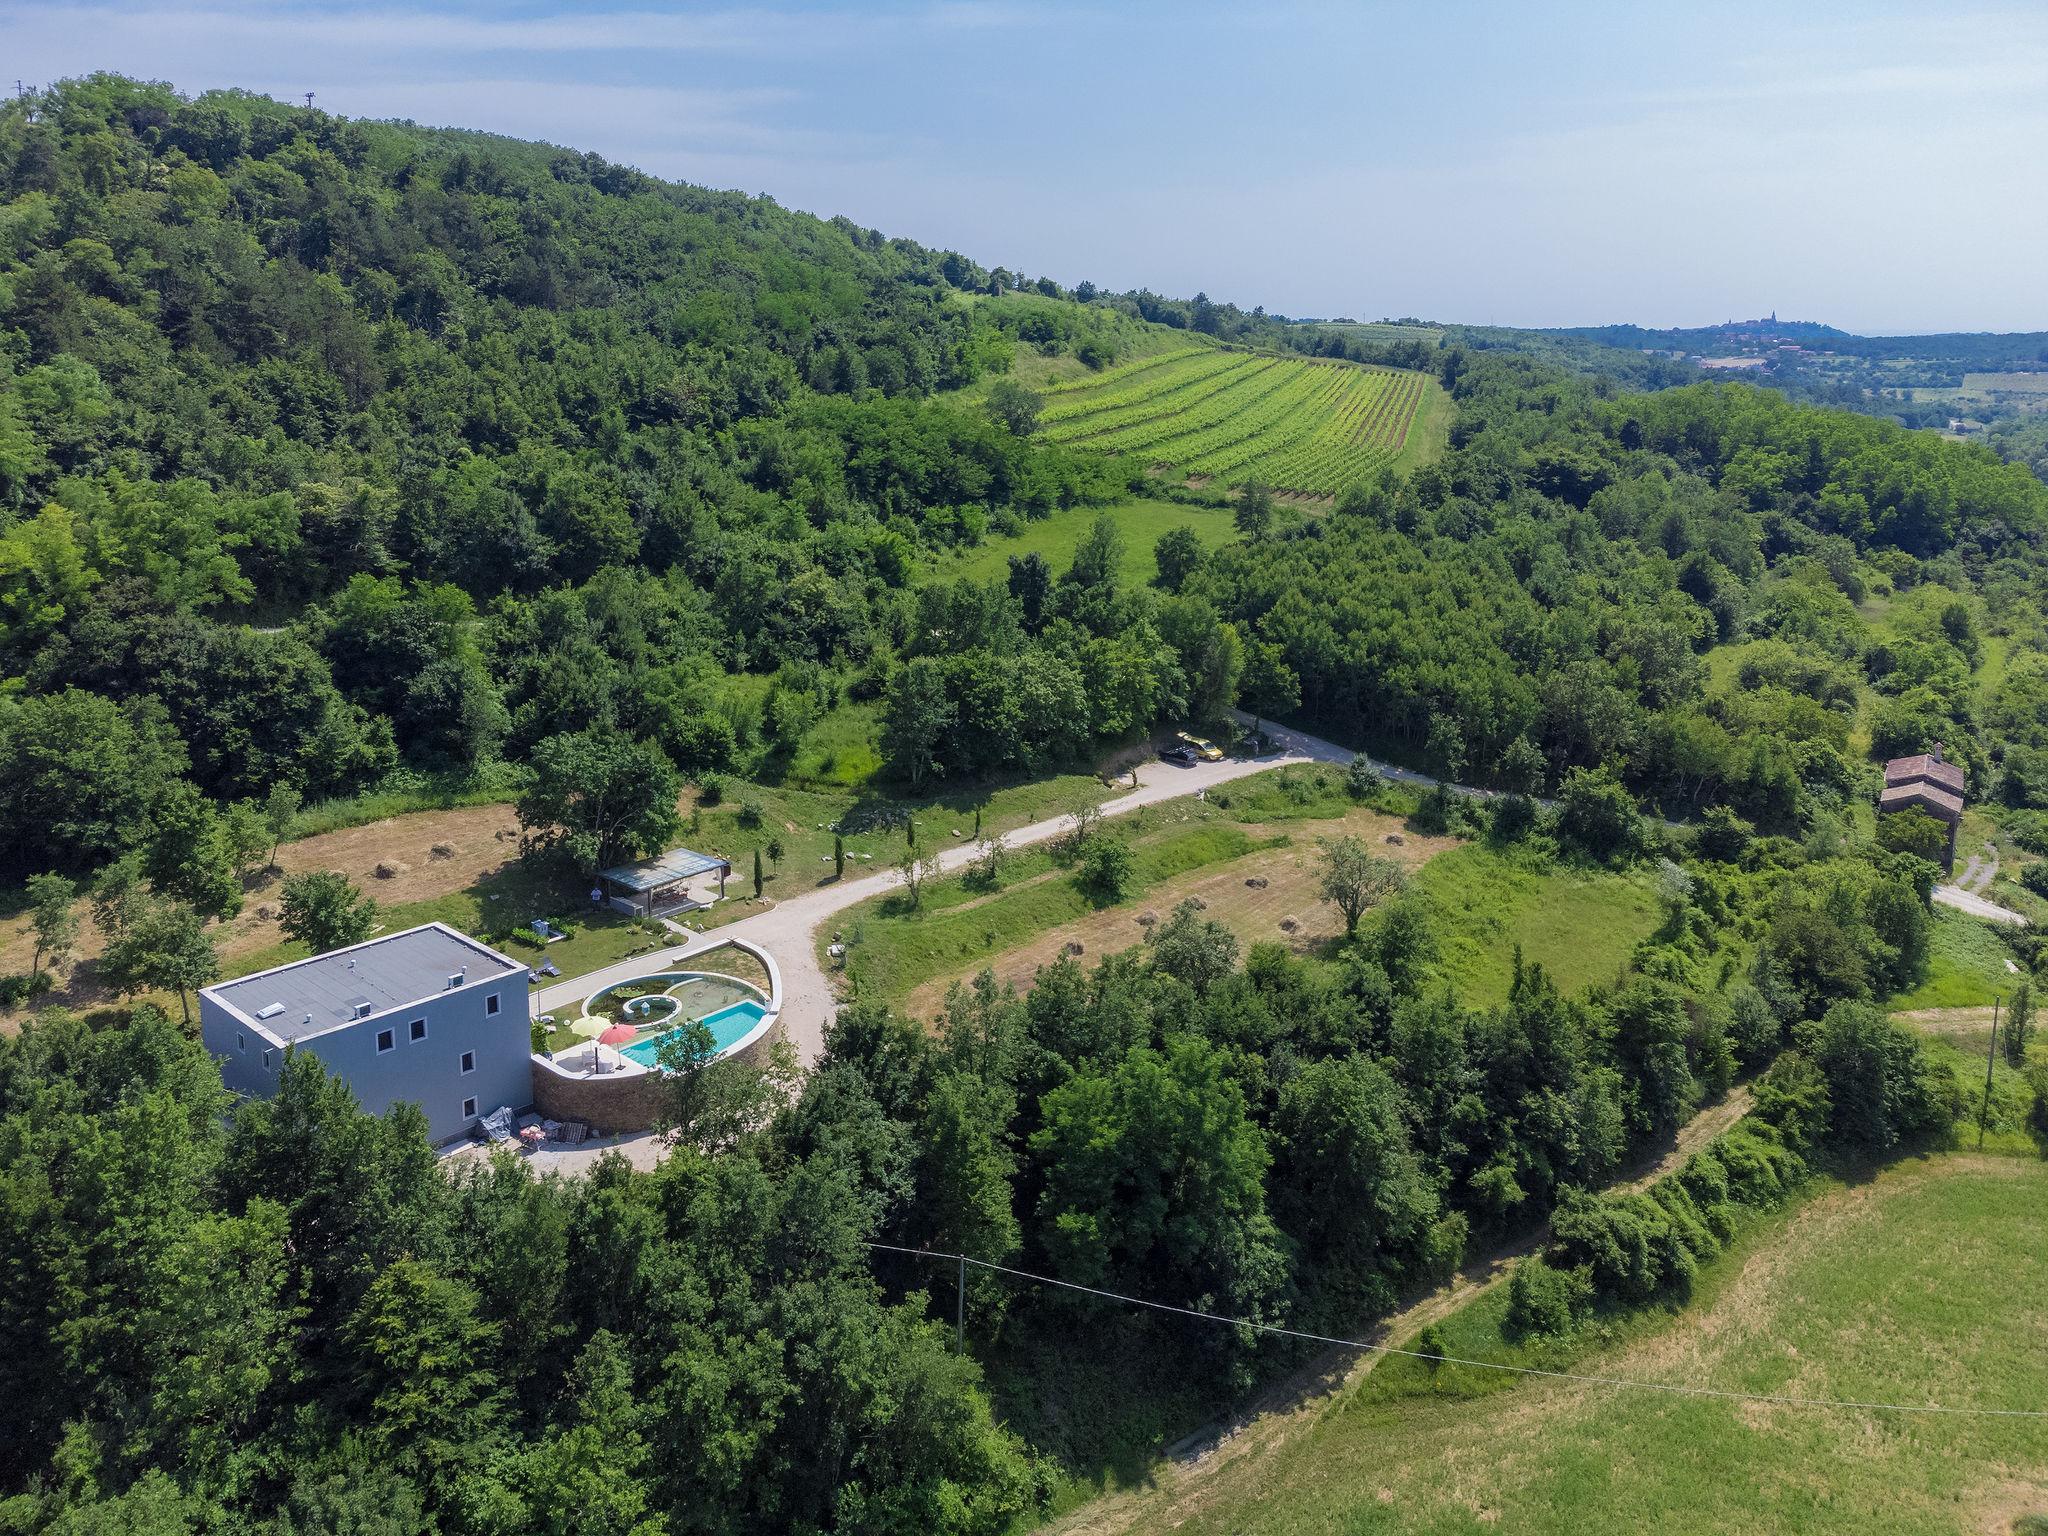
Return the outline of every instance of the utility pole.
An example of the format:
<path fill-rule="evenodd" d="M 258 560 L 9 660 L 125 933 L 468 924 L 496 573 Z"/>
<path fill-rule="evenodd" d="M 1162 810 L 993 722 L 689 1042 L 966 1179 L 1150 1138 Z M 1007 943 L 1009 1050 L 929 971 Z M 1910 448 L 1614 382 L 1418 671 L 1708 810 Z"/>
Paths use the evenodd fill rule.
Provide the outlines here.
<path fill-rule="evenodd" d="M 964 1354 L 964 1327 L 966 1259 L 963 1253 L 958 1259 L 958 1274 L 956 1296 L 956 1354 Z"/>
<path fill-rule="evenodd" d="M 1980 1111 L 1980 1122 L 1977 1148 L 1980 1152 L 1983 1147 L 1989 1102 L 1991 1095 L 2001 997 L 1994 995 L 1994 1016 L 1990 1040 L 1987 1050 L 1987 1065 L 1983 1101 Z"/>
<path fill-rule="evenodd" d="M 306 91 L 304 95 L 306 103 L 308 109 L 311 110 L 314 102 L 315 92 L 311 91 Z"/>

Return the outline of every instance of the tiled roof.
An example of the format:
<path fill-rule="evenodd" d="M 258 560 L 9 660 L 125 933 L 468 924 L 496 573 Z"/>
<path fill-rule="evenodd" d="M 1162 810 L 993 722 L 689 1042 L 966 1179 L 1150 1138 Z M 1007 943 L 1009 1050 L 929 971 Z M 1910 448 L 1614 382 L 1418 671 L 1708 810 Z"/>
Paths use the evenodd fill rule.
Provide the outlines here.
<path fill-rule="evenodd" d="M 1944 819 L 1960 819 L 1964 809 L 1963 797 L 1924 780 L 1909 783 L 1888 786 L 1880 795 L 1880 810 L 1890 811 L 1918 804 Z"/>
<path fill-rule="evenodd" d="M 1885 765 L 1885 779 L 1888 786 L 1907 783 L 1917 779 L 1925 779 L 1961 795 L 1966 784 L 1965 773 L 1957 765 L 1936 759 L 1926 754 L 1893 759 Z"/>

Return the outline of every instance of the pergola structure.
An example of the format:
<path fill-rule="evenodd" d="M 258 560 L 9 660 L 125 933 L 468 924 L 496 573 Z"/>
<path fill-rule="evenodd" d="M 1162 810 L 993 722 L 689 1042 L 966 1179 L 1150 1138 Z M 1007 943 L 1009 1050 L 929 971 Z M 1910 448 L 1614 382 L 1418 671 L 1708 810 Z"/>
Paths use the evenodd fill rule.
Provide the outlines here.
<path fill-rule="evenodd" d="M 731 863 L 722 857 L 677 847 L 655 857 L 634 864 L 617 866 L 600 872 L 598 879 L 613 908 L 632 916 L 657 916 L 707 905 L 708 901 L 690 893 L 690 882 L 715 875 L 718 885 L 717 899 L 724 896 L 724 883 L 731 873 Z"/>

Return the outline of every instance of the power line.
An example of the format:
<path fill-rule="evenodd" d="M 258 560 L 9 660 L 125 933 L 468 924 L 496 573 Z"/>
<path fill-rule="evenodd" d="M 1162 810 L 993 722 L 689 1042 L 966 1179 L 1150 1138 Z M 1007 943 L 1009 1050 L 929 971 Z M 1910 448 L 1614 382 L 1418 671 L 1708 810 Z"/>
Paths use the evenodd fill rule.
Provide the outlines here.
<path fill-rule="evenodd" d="M 1907 1404 L 1762 1393 L 1545 1369 L 1404 1349 L 1390 1345 L 1328 1336 L 1151 1300 L 1076 1283 L 954 1253 L 868 1241 L 867 1248 L 959 1263 L 963 1271 L 969 1265 L 1016 1278 L 1143 1308 L 1312 1343 L 1509 1374 L 1600 1386 L 1791 1407 L 2041 1420 L 2048 1419 L 2048 1411 L 1931 1404 Z"/>

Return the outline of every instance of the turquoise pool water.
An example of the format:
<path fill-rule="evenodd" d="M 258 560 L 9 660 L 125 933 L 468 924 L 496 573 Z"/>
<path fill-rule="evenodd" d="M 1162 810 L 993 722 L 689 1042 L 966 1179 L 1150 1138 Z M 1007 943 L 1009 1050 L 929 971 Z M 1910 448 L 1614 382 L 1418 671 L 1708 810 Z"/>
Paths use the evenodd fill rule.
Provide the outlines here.
<path fill-rule="evenodd" d="M 716 1050 L 721 1054 L 735 1045 L 760 1024 L 768 1011 L 761 1002 L 749 999 L 725 1007 L 704 1016 L 700 1022 L 711 1032 Z M 662 1046 L 679 1031 L 669 1030 L 625 1045 L 620 1052 L 626 1058 L 644 1066 L 656 1066 Z"/>

